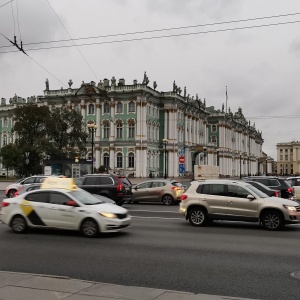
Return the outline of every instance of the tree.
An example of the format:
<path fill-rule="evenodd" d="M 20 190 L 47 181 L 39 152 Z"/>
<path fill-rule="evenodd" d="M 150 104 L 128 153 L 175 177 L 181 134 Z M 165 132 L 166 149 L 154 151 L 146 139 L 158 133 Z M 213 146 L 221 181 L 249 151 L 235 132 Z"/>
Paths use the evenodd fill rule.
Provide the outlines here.
<path fill-rule="evenodd" d="M 50 117 L 46 124 L 47 132 L 48 136 L 52 143 L 51 148 L 51 157 L 60 158 L 73 158 L 76 156 L 80 156 L 86 153 L 85 147 L 88 134 L 85 131 L 82 115 L 78 112 L 74 110 L 69 110 L 65 108 L 55 108 L 51 110 Z"/>
<path fill-rule="evenodd" d="M 17 173 L 21 173 L 22 165 L 22 154 L 21 150 L 15 145 L 13 144 L 9 144 L 1 148 L 0 153 L 0 154 L 2 161 L 3 166 L 7 169 L 7 176 L 8 174 L 8 170 L 10 169 L 14 169 Z"/>

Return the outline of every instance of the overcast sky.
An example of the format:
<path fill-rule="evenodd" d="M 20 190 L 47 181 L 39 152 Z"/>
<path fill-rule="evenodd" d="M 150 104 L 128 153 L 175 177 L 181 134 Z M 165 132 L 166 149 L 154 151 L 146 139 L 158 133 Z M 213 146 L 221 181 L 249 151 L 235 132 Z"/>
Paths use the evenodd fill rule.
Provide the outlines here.
<path fill-rule="evenodd" d="M 262 132 L 264 140 L 263 151 L 276 160 L 276 143 L 300 139 L 300 0 L 294 0 L 42 0 L 24 0 L 20 1 L 0 0 L 0 97 L 8 100 L 16 94 L 24 98 L 34 95 L 42 95 L 45 88 L 45 79 L 49 78 L 50 90 L 68 86 L 69 79 L 73 80 L 73 88 L 79 87 L 82 81 L 87 82 L 108 78 L 124 78 L 128 85 L 136 78 L 141 83 L 146 70 L 152 87 L 153 81 L 157 82 L 157 90 L 162 91 L 172 90 L 173 81 L 183 89 L 185 85 L 189 94 L 206 100 L 207 105 L 220 109 L 226 100 L 226 85 L 228 90 L 228 105 L 234 113 L 240 106 L 246 118 Z M 165 29 L 177 27 L 189 27 L 185 29 L 88 39 L 76 39 L 82 38 Z M 15 32 L 19 46 L 21 38 L 29 57 L 20 52 L 13 52 L 17 47 L 3 47 L 11 45 L 2 35 L 12 40 Z M 179 35 L 179 36 L 155 39 L 147 39 L 114 43 L 107 42 L 164 36 Z M 63 42 L 28 45 L 30 43 L 36 43 L 70 39 L 70 35 L 74 42 Z M 64 45 L 74 45 L 93 44 L 93 45 L 63 48 Z M 54 46 L 58 47 L 50 49 L 28 50 L 36 48 L 48 48 Z M 258 19 L 253 21 L 231 22 L 247 19 Z M 294 15 L 270 18 L 269 17 L 288 14 Z M 290 22 L 282 25 L 260 26 Z M 253 27 L 245 29 L 227 30 L 226 29 Z M 224 23 L 215 25 L 206 24 Z"/>

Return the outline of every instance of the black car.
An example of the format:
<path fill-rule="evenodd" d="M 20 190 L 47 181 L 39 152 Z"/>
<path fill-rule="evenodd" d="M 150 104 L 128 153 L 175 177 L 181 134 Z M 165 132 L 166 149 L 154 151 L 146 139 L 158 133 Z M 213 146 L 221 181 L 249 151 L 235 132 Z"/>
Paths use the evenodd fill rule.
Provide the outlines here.
<path fill-rule="evenodd" d="M 78 187 L 79 187 L 91 193 L 92 194 L 96 194 L 107 197 L 115 201 L 117 205 L 122 205 L 124 202 L 123 198 L 124 198 L 126 191 L 124 185 L 121 180 L 116 175 L 110 174 L 88 174 L 83 177 L 81 177 L 75 180 Z"/>
<path fill-rule="evenodd" d="M 117 176 L 121 181 L 124 186 L 125 190 L 125 192 L 123 200 L 124 203 L 130 203 L 132 199 L 132 184 L 130 180 L 125 176 L 117 175 Z"/>
<path fill-rule="evenodd" d="M 266 194 L 270 197 L 281 197 L 280 192 L 281 191 L 272 189 L 257 181 L 244 180 L 246 182 L 257 188 L 259 190 Z"/>
<path fill-rule="evenodd" d="M 284 198 L 293 200 L 294 198 L 294 190 L 289 183 L 283 178 L 278 177 L 274 176 L 250 176 L 248 177 L 244 177 L 243 180 L 246 181 L 252 181 L 259 182 L 270 188 L 274 190 L 279 190 L 281 194 L 280 198 Z"/>

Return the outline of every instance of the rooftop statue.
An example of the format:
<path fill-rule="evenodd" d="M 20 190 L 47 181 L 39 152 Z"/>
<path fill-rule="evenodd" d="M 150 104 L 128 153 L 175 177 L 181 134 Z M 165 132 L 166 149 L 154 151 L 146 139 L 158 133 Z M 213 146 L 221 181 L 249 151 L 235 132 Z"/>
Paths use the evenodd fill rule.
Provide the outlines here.
<path fill-rule="evenodd" d="M 73 83 L 74 82 L 70 79 L 68 83 L 69 87 L 70 89 L 71 87 Z"/>
<path fill-rule="evenodd" d="M 153 85 L 154 91 L 156 89 L 157 85 L 156 80 L 155 82 L 154 80 Z"/>
<path fill-rule="evenodd" d="M 46 90 L 49 90 L 49 81 L 47 77 L 45 82 L 46 88 Z"/>
<path fill-rule="evenodd" d="M 114 76 L 113 76 L 111 80 L 111 86 L 116 86 L 116 80 Z"/>
<path fill-rule="evenodd" d="M 148 77 L 146 73 L 146 70 L 144 73 L 144 76 L 142 84 L 148 85 L 149 81 Z"/>

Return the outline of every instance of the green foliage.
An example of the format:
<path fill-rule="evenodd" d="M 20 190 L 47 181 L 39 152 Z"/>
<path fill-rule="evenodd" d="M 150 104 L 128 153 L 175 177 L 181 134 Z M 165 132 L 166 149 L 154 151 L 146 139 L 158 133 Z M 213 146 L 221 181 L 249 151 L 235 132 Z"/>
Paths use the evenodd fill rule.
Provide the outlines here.
<path fill-rule="evenodd" d="M 13 144 L 9 144 L 1 148 L 0 153 L 0 154 L 2 161 L 3 166 L 7 169 L 19 169 L 22 161 L 22 154 L 21 150 L 15 145 Z"/>
<path fill-rule="evenodd" d="M 66 108 L 56 108 L 49 110 L 48 106 L 39 106 L 35 104 L 29 104 L 16 107 L 13 111 L 14 126 L 12 130 L 16 135 L 15 145 L 23 156 L 25 152 L 30 152 L 29 164 L 24 164 L 24 160 L 21 158 L 23 174 L 36 174 L 41 172 L 40 160 L 46 155 L 53 159 L 58 159 L 73 158 L 76 156 L 80 156 L 86 153 L 85 147 L 87 136 L 84 126 L 83 119 L 80 113 L 74 110 L 70 110 Z"/>

